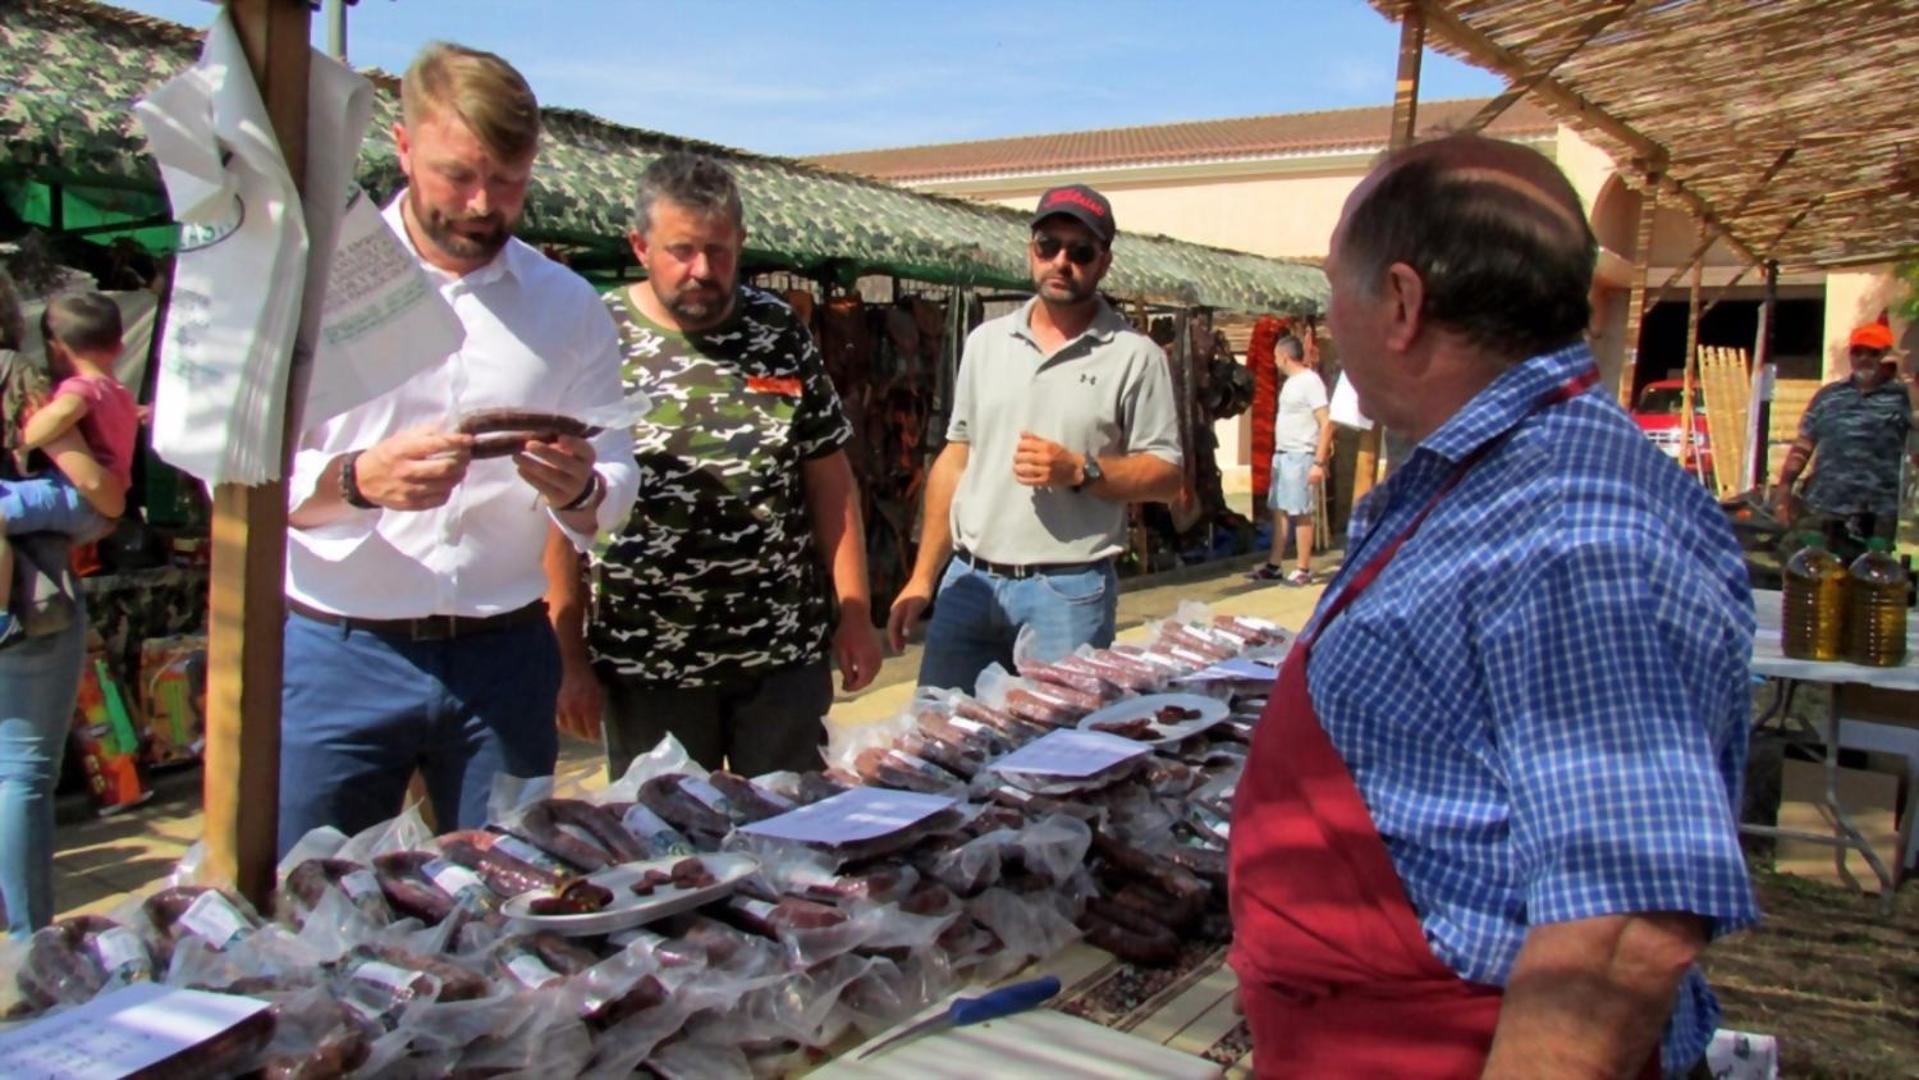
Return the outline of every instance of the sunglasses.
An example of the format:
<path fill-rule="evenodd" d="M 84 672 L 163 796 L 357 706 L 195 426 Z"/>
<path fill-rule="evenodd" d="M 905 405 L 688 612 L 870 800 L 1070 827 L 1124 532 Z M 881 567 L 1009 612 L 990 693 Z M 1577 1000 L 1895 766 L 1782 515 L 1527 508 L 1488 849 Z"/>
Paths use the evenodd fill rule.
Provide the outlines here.
<path fill-rule="evenodd" d="M 1093 243 L 1082 241 L 1069 244 L 1048 235 L 1034 235 L 1032 242 L 1033 251 L 1041 260 L 1049 262 L 1057 257 L 1063 249 L 1066 253 L 1068 260 L 1075 265 L 1086 266 L 1096 260 L 1100 253 L 1099 247 Z"/>

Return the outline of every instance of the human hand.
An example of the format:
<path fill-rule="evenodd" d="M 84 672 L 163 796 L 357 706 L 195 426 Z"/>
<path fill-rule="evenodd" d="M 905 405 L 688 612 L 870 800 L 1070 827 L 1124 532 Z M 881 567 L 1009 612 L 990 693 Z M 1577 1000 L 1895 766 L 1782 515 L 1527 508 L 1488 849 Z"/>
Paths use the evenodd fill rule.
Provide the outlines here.
<path fill-rule="evenodd" d="M 1791 491 L 1790 487 L 1781 485 L 1773 496 L 1771 511 L 1781 524 L 1785 526 L 1791 526 L 1793 519 L 1793 512 Z"/>
<path fill-rule="evenodd" d="M 1326 472 L 1325 467 L 1316 463 L 1309 467 L 1307 478 L 1309 487 L 1318 487 L 1324 483 Z"/>
<path fill-rule="evenodd" d="M 864 689 L 875 680 L 883 659 L 879 639 L 871 623 L 870 610 L 863 604 L 843 605 L 834 636 L 833 653 L 842 677 L 841 692 L 852 693 Z"/>
<path fill-rule="evenodd" d="M 587 657 L 580 655 L 563 659 L 561 684 L 556 704 L 556 724 L 562 733 L 591 742 L 600 742 L 603 693 Z"/>
<path fill-rule="evenodd" d="M 444 506 L 454 488 L 463 481 L 471 458 L 472 436 L 443 431 L 435 427 L 421 427 L 390 436 L 362 452 L 355 465 L 355 480 L 362 495 L 377 506 L 400 511 L 418 511 Z"/>
<path fill-rule="evenodd" d="M 914 578 L 904 586 L 890 608 L 888 623 L 888 644 L 896 655 L 904 650 L 909 629 L 918 622 L 931 602 L 934 590 L 933 584 Z"/>
<path fill-rule="evenodd" d="M 596 453 L 590 442 L 573 435 L 559 435 L 553 441 L 529 440 L 521 451 L 512 456 L 520 477 L 536 490 L 550 507 L 567 506 L 580 497 L 592 480 Z"/>
<path fill-rule="evenodd" d="M 1072 487 L 1081 481 L 1082 457 L 1058 444 L 1029 433 L 1023 433 L 1015 453 L 1014 472 L 1019 483 L 1035 487 Z"/>

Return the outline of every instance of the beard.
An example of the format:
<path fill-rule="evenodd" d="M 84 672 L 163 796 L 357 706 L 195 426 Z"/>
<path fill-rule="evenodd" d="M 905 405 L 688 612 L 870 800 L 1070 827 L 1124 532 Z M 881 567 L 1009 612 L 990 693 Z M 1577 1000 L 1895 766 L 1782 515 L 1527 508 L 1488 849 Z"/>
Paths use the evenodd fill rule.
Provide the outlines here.
<path fill-rule="evenodd" d="M 490 214 L 480 217 L 453 218 L 423 203 L 414 187 L 407 191 L 416 222 L 429 241 L 448 255 L 463 261 L 489 260 L 506 246 L 518 221 L 508 221 L 500 214 Z"/>
<path fill-rule="evenodd" d="M 716 326 L 725 320 L 731 311 L 737 290 L 736 283 L 710 280 L 689 280 L 681 285 L 669 295 L 656 289 L 656 293 L 662 305 L 670 312 L 683 329 L 701 330 Z"/>
<path fill-rule="evenodd" d="M 1049 274 L 1038 279 L 1036 290 L 1043 299 L 1054 303 L 1075 304 L 1086 301 L 1096 294 L 1098 282 L 1090 278 L 1082 280 L 1069 277 L 1057 277 Z"/>

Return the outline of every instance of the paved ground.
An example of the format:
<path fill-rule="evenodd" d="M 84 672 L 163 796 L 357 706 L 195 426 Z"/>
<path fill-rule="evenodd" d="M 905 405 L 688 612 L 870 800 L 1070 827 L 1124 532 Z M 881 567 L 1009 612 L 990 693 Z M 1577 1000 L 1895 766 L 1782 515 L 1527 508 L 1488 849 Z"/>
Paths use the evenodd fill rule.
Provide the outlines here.
<path fill-rule="evenodd" d="M 191 768 L 154 777 L 155 797 L 145 804 L 109 818 L 92 817 L 82 802 L 65 802 L 56 838 L 55 876 L 56 908 L 62 915 L 111 911 L 131 898 L 143 896 L 164 880 L 202 832 L 199 769 Z M 1118 611 L 1122 640 L 1144 635 L 1146 621 L 1170 616 L 1183 600 L 1202 601 L 1225 613 L 1256 614 L 1295 628 L 1306 620 L 1323 587 L 1298 588 L 1252 583 L 1243 575 L 1259 558 L 1211 564 L 1163 574 L 1123 593 Z M 888 659 L 874 685 L 861 693 L 837 698 L 829 724 L 867 724 L 894 714 L 911 700 L 919 663 L 920 647 L 913 643 L 902 655 Z M 596 745 L 563 738 L 559 782 L 593 784 L 604 781 L 599 749 Z M 1322 572 L 1336 565 L 1337 554 L 1320 557 L 1318 567 Z"/>

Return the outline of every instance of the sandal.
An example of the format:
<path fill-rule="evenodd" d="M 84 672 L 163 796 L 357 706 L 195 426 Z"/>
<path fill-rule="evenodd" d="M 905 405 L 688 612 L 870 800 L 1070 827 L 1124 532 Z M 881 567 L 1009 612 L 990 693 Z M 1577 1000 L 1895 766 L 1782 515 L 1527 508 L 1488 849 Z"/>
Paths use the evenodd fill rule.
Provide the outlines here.
<path fill-rule="evenodd" d="M 1296 569 L 1284 577 L 1284 583 L 1289 586 L 1300 587 L 1311 585 L 1314 579 L 1309 571 L 1301 569 Z"/>
<path fill-rule="evenodd" d="M 1278 581 L 1284 579 L 1285 575 L 1281 567 L 1269 562 L 1263 564 L 1247 574 L 1248 578 L 1257 581 Z"/>

